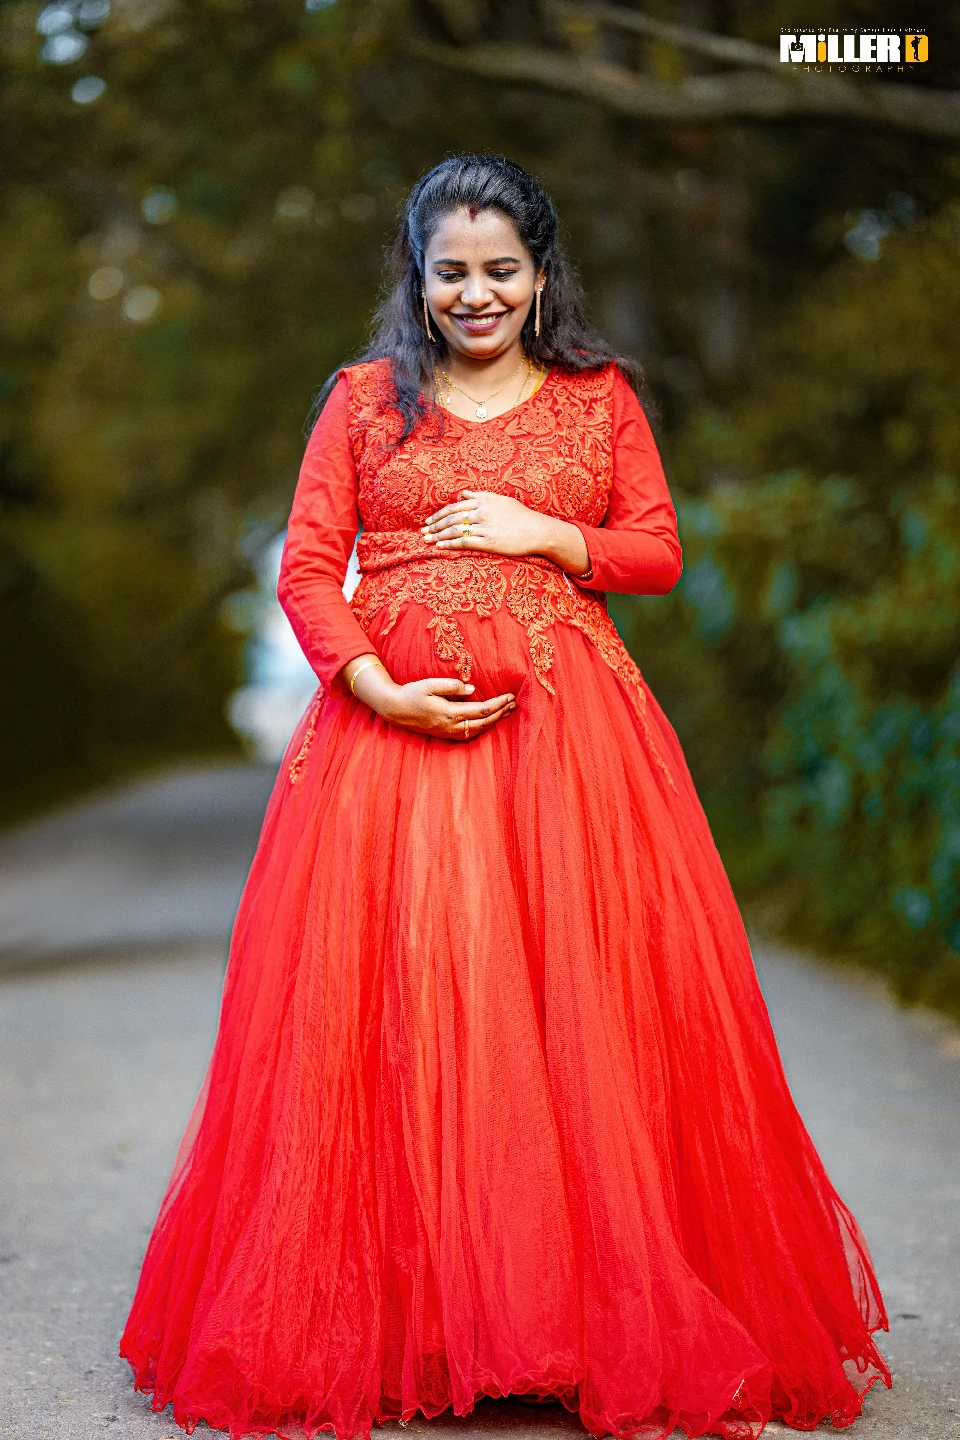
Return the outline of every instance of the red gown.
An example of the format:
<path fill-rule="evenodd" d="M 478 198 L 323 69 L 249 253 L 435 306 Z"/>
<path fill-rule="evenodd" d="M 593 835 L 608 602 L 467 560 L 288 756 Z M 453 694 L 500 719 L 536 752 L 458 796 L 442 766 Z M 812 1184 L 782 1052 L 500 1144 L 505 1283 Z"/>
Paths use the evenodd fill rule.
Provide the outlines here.
<path fill-rule="evenodd" d="M 771 1414 L 799 1429 L 851 1423 L 872 1383 L 891 1375 L 870 1334 L 888 1322 L 859 1225 L 834 1190 L 789 1094 L 740 916 L 675 735 L 609 621 L 603 592 L 666 593 L 681 571 L 675 515 L 642 407 L 615 367 L 578 377 L 555 370 L 525 404 L 480 425 L 447 414 L 442 435 L 423 427 L 397 448 L 388 368 L 379 361 L 343 371 L 307 447 L 285 547 L 280 598 L 321 683 L 281 768 L 234 931 L 215 1052 L 149 1246 L 121 1348 L 142 1387 L 189 1432 L 200 1418 L 232 1435 L 329 1431 L 350 1440 L 386 1418 L 469 1412 L 481 1395 L 558 1395 L 594 1435 L 757 1437 Z M 465 486 L 508 494 L 581 527 L 593 568 L 579 584 L 546 559 L 431 551 L 417 527 Z M 471 679 L 478 699 L 513 689 L 518 709 L 471 743 L 422 736 L 390 724 L 350 694 L 337 672 L 354 656 L 376 650 L 397 682 L 441 674 Z M 341 589 L 359 522 L 361 583 L 348 605 Z"/>

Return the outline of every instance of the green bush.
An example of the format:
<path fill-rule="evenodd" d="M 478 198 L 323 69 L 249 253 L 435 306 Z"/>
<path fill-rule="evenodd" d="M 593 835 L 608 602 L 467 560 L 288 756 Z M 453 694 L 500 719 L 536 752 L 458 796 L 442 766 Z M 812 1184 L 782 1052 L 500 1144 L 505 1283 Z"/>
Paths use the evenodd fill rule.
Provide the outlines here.
<path fill-rule="evenodd" d="M 960 1015 L 960 360 L 960 211 L 951 207 L 937 221 L 890 236 L 876 263 L 845 258 L 787 318 L 765 347 L 752 395 L 729 417 L 701 411 L 669 452 L 687 561 L 681 586 L 668 603 L 622 602 L 616 611 L 637 657 L 678 729 L 734 882 L 743 898 L 775 897 L 785 933 L 882 971 L 902 1000 L 925 1000 Z"/>

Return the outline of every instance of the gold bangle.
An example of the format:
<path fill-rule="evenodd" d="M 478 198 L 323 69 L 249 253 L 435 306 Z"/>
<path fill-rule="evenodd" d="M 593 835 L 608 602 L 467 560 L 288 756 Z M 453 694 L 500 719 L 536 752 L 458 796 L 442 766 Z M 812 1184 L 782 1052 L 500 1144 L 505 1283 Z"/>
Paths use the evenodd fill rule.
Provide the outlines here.
<path fill-rule="evenodd" d="M 386 668 L 381 660 L 377 659 L 371 659 L 363 663 L 353 674 L 348 683 L 351 692 L 355 697 L 355 682 L 358 675 L 365 669 L 371 666 L 379 665 L 383 668 Z"/>

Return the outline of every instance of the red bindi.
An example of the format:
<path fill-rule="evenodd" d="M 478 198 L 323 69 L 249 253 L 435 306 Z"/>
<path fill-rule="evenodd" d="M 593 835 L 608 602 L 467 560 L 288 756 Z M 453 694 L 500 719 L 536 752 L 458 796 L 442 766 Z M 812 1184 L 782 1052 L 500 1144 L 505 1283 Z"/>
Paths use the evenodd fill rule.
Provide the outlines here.
<path fill-rule="evenodd" d="M 468 207 L 468 213 L 471 220 L 473 220 L 477 217 L 478 211 L 476 206 L 472 205 Z"/>

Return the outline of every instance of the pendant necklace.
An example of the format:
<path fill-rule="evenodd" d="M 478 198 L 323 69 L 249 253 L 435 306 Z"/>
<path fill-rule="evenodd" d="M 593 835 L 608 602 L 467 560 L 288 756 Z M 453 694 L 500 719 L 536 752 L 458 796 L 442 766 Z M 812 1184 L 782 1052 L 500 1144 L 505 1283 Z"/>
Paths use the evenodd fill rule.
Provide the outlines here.
<path fill-rule="evenodd" d="M 441 368 L 439 372 L 449 388 L 455 389 L 466 397 L 475 407 L 476 418 L 480 421 L 488 419 L 487 401 L 491 400 L 509 386 L 516 377 L 525 362 L 529 368 L 530 363 L 526 356 L 522 356 L 518 365 L 505 383 L 483 400 L 479 400 L 464 390 L 452 380 L 446 371 Z"/>

